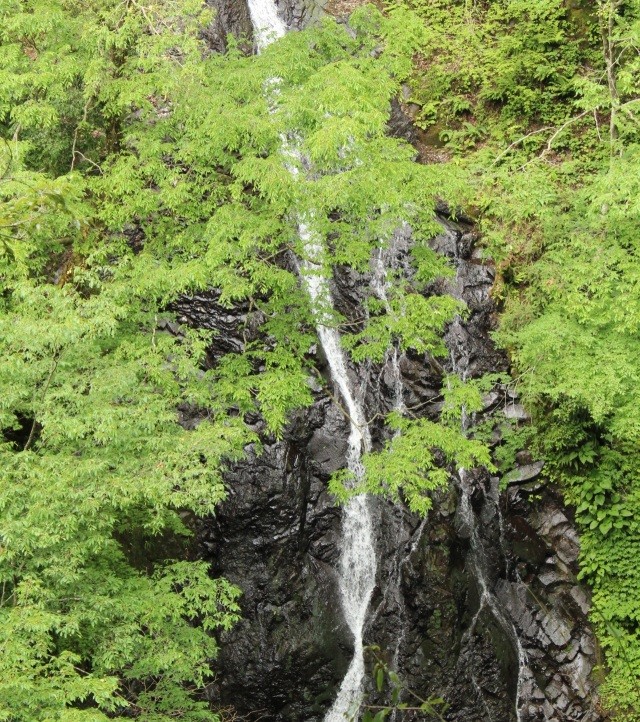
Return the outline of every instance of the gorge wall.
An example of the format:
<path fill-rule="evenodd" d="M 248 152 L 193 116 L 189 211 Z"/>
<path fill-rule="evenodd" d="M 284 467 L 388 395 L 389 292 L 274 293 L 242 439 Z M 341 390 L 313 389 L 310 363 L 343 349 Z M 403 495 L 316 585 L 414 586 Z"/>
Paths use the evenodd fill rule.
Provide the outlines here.
<path fill-rule="evenodd" d="M 424 697 L 440 695 L 450 704 L 444 718 L 453 722 L 599 720 L 594 669 L 600 660 L 588 621 L 589 597 L 576 580 L 579 543 L 571 518 L 558 492 L 544 482 L 543 465 L 522 452 L 505 488 L 484 469 L 453 475 L 449 489 L 436 495 L 430 515 L 423 519 L 404 507 L 378 499 L 373 502 L 378 558 L 377 581 L 365 629 L 365 644 L 378 645 L 384 658 L 408 687 Z M 208 688 L 211 700 L 250 720 L 309 722 L 324 718 L 352 657 L 352 640 L 343 618 L 337 581 L 341 511 L 326 490 L 330 473 L 345 466 L 349 425 L 340 409 L 318 383 L 313 406 L 292 417 L 282 441 L 267 437 L 258 416 L 253 421 L 264 437 L 262 454 L 251 452 L 227 474 L 228 497 L 214 518 L 202 522 L 197 536 L 200 554 L 219 573 L 243 588 L 242 621 L 222 637 L 217 680 Z M 431 241 L 434 249 L 448 257 L 456 269 L 456 278 L 433 283 L 427 293 L 449 293 L 465 301 L 470 314 L 451 323 L 445 335 L 450 356 L 439 365 L 422 356 L 390 350 L 385 363 L 350 367 L 351 378 L 361 390 L 369 420 L 385 415 L 395 406 L 400 382 L 403 404 L 415 414 L 439 417 L 443 372 L 456 372 L 470 378 L 508 370 L 508 361 L 490 339 L 497 319 L 490 294 L 495 270 L 477 251 L 472 225 L 452 222 L 441 208 L 442 233 Z M 209 362 L 224 352 L 241 349 L 249 318 L 247 308 L 222 309 L 214 292 L 182 300 L 176 307 L 178 322 L 219 332 Z M 497 384 L 485 397 L 485 407 L 469 424 L 493 419 L 493 445 L 499 445 L 504 424 L 527 423 L 512 384 Z M 356 323 L 375 276 L 339 268 L 330 283 L 334 302 L 346 318 Z M 222 32 L 248 27 L 245 4 L 216 0 L 221 10 L 211 36 L 211 48 L 223 49 Z M 323 11 L 316 4 L 280 2 L 279 7 L 288 27 L 300 28 Z M 411 274 L 407 260 L 410 232 L 399 232 L 384 263 Z M 392 129 L 411 139 L 411 127 L 396 106 Z M 312 348 L 319 371 L 332 386 L 320 346 Z M 386 704 L 370 680 L 364 703 Z M 374 447 L 384 442 L 384 431 L 375 421 L 370 425 Z M 416 713 L 397 713 L 397 720 L 423 719 Z"/>

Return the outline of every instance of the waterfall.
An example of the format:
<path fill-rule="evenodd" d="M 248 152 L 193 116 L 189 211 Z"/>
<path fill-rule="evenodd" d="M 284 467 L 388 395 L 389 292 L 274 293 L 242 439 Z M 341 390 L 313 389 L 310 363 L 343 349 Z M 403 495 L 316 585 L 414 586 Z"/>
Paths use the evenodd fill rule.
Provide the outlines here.
<path fill-rule="evenodd" d="M 278 14 L 274 0 L 248 0 L 248 6 L 254 31 L 255 41 L 258 52 L 263 49 L 273 41 L 281 37 L 285 34 L 287 29 L 285 24 Z"/>
<path fill-rule="evenodd" d="M 375 584 L 376 562 L 371 512 L 366 495 L 359 495 L 350 499 L 343 509 L 340 566 L 340 585 L 341 601 L 345 620 L 354 638 L 354 654 L 335 701 L 325 718 L 325 722 L 342 722 L 356 715 L 360 706 L 365 669 L 364 660 L 363 634 L 367 611 Z M 301 274 L 313 303 L 317 309 L 318 335 L 334 380 L 345 404 L 350 423 L 347 460 L 348 467 L 357 479 L 362 478 L 361 454 L 371 450 L 371 441 L 362 403 L 352 391 L 338 331 L 330 325 L 330 319 L 326 309 L 331 306 L 331 297 L 327 282 L 322 273 L 322 246 L 312 240 L 311 232 L 303 223 L 298 228 L 308 257 L 301 265 Z"/>
<path fill-rule="evenodd" d="M 359 495 L 350 499 L 343 509 L 339 582 L 343 613 L 354 640 L 354 654 L 333 705 L 325 717 L 325 722 L 343 722 L 358 715 L 365 672 L 363 635 L 367 612 L 375 584 L 376 566 L 372 519 L 369 501 L 365 495 Z M 322 243 L 315 238 L 309 225 L 300 219 L 297 227 L 306 257 L 299 265 L 299 271 L 316 311 L 317 333 L 331 371 L 331 376 L 344 402 L 350 425 L 348 443 L 347 466 L 357 480 L 362 479 L 363 469 L 361 462 L 362 454 L 371 450 L 371 441 L 362 402 L 352 390 L 339 332 L 331 324 L 329 309 L 333 306 L 329 285 L 322 272 L 324 251 Z M 274 0 L 248 0 L 249 9 L 258 52 L 286 32 L 286 26 L 279 16 Z M 284 136 L 282 142 L 285 155 L 295 156 L 296 152 Z M 293 174 L 298 171 L 294 168 L 289 168 Z"/>

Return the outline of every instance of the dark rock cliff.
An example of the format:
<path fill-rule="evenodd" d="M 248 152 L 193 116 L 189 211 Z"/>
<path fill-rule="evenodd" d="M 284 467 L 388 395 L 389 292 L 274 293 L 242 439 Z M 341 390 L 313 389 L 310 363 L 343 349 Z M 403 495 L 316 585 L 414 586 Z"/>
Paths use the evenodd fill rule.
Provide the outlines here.
<path fill-rule="evenodd" d="M 370 607 L 365 642 L 376 646 L 405 683 L 423 697 L 443 696 L 450 705 L 444 718 L 457 722 L 600 721 L 592 671 L 598 660 L 595 641 L 587 620 L 589 597 L 576 579 L 579 542 L 571 517 L 557 491 L 545 484 L 542 464 L 522 453 L 504 488 L 485 470 L 452 475 L 451 488 L 434 496 L 434 506 L 426 520 L 380 499 L 375 502 L 379 579 Z M 294 416 L 281 442 L 264 437 L 264 451 L 234 466 L 227 476 L 229 496 L 215 517 L 202 522 L 197 536 L 201 555 L 215 570 L 243 588 L 243 621 L 222 638 L 217 677 L 209 690 L 211 700 L 253 720 L 301 722 L 323 719 L 351 658 L 351 640 L 342 618 L 336 572 L 340 539 L 340 510 L 326 492 L 329 474 L 343 466 L 349 428 L 335 404 L 318 387 L 314 406 Z M 433 248 L 449 258 L 457 271 L 455 279 L 432 284 L 429 293 L 451 293 L 467 302 L 469 315 L 452 323 L 446 332 L 450 358 L 444 366 L 471 378 L 508 369 L 507 360 L 490 339 L 496 315 L 490 295 L 495 270 L 475 251 L 473 229 L 442 218 L 444 232 L 433 241 Z M 212 365 L 221 354 L 242 348 L 238 327 L 245 326 L 247 309 L 228 310 L 217 306 L 215 292 L 177 303 L 178 322 L 219 331 L 210 359 Z M 399 358 L 404 404 L 436 418 L 440 408 L 441 370 L 424 357 L 409 353 Z M 386 364 L 351 369 L 364 390 L 369 419 L 394 407 L 396 378 L 390 355 Z M 487 393 L 485 408 L 469 424 L 494 419 L 494 444 L 499 444 L 502 424 L 526 422 L 526 413 L 508 382 Z M 341 269 L 335 275 L 332 288 L 337 307 L 349 318 L 360 317 L 363 295 L 372 280 Z M 248 35 L 246 4 L 227 5 L 225 0 L 214 0 L 220 12 L 210 39 L 212 48 L 223 51 L 225 32 Z M 320 12 L 320 4 L 281 0 L 283 15 L 290 27 L 301 27 Z M 405 266 L 408 238 L 399 236 L 389 263 Z M 412 129 L 396 107 L 391 130 L 411 140 Z M 371 704 L 387 702 L 370 685 L 366 695 Z M 385 434 L 374 424 L 373 443 L 382 443 Z M 396 720 L 421 719 L 400 712 Z"/>
<path fill-rule="evenodd" d="M 366 632 L 366 644 L 376 644 L 407 685 L 422 696 L 441 695 L 451 704 L 445 719 L 463 722 L 516 720 L 516 696 L 522 720 L 598 720 L 591 671 L 596 661 L 595 643 L 587 621 L 588 595 L 576 582 L 578 538 L 559 496 L 540 480 L 541 465 L 521 455 L 522 464 L 509 475 L 510 485 L 501 493 L 497 479 L 480 469 L 462 480 L 453 475 L 450 489 L 436 496 L 434 507 L 426 520 L 380 499 L 375 505 L 379 569 Z M 351 657 L 351 641 L 342 619 L 336 575 L 340 533 L 340 510 L 325 491 L 330 473 L 343 466 L 348 427 L 338 408 L 318 389 L 315 405 L 293 418 L 283 439 L 277 442 L 266 438 L 264 452 L 236 465 L 227 477 L 229 497 L 214 518 L 202 523 L 199 534 L 201 554 L 220 573 L 243 588 L 243 621 L 223 638 L 217 679 L 210 689 L 211 699 L 242 714 L 260 713 L 263 720 L 322 720 Z M 444 220 L 445 230 L 432 244 L 458 267 L 455 280 L 434 284 L 431 292 L 449 292 L 464 298 L 471 312 L 464 322 L 458 319 L 447 330 L 452 365 L 470 377 L 506 369 L 506 360 L 489 339 L 495 319 L 490 295 L 494 268 L 477 257 L 469 231 Z M 214 293 L 179 303 L 179 322 L 219 330 L 211 364 L 220 353 L 238 349 L 236 330 L 245 316 L 242 307 L 231 313 L 216 305 Z M 422 357 L 406 354 L 400 361 L 405 405 L 423 408 L 435 418 L 439 409 L 441 375 Z M 370 417 L 394 406 L 393 372 L 389 364 L 358 369 Z M 355 317 L 368 279 L 340 271 L 333 282 L 334 297 L 342 313 Z M 507 384 L 486 395 L 486 408 L 475 421 L 494 415 L 497 424 L 527 416 Z M 488 584 L 489 604 L 482 601 L 482 583 Z M 403 243 L 398 243 L 398 263 L 403 263 Z M 460 503 L 466 494 L 470 503 L 465 513 Z M 381 442 L 380 429 L 373 428 L 374 441 Z M 480 558 L 484 580 L 478 578 Z M 371 703 L 378 698 L 370 688 Z"/>
<path fill-rule="evenodd" d="M 290 29 L 299 30 L 305 27 L 319 19 L 323 16 L 327 4 L 327 0 L 276 0 L 276 4 L 285 22 Z"/>
<path fill-rule="evenodd" d="M 213 10 L 214 16 L 213 20 L 209 27 L 203 32 L 203 36 L 210 49 L 215 52 L 225 52 L 227 48 L 227 35 L 233 35 L 247 51 L 251 50 L 253 43 L 253 29 L 247 3 L 243 0 L 236 0 L 232 2 L 228 0 L 206 0 L 207 5 Z"/>

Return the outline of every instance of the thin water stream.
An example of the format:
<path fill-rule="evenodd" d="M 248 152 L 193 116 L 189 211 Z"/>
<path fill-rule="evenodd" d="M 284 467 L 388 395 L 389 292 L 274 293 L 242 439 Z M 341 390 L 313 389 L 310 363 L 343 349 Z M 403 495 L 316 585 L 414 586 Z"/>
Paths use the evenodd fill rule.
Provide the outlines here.
<path fill-rule="evenodd" d="M 365 670 L 363 636 L 367 612 L 375 584 L 376 566 L 372 519 L 369 501 L 365 495 L 358 495 L 350 500 L 343 509 L 339 577 L 339 583 L 343 613 L 354 640 L 354 654 L 333 705 L 325 717 L 325 722 L 342 722 L 356 717 L 360 707 Z M 315 310 L 318 336 L 331 372 L 331 376 L 341 395 L 350 424 L 347 459 L 348 468 L 357 480 L 362 477 L 361 455 L 371 450 L 371 440 L 362 402 L 350 380 L 338 330 L 332 325 L 331 312 L 333 305 L 329 284 L 324 274 L 325 250 L 320 240 L 315 238 L 311 223 L 299 218 L 298 233 L 303 244 L 305 258 L 299 263 L 298 268 Z M 274 0 L 248 0 L 258 51 L 286 33 L 286 26 L 279 16 Z M 283 136 L 282 142 L 285 155 L 295 156 L 296 152 Z"/>
<path fill-rule="evenodd" d="M 508 616 L 494 593 L 490 590 L 489 579 L 489 567 L 477 519 L 471 504 L 471 495 L 473 491 L 473 484 L 468 479 L 467 470 L 461 467 L 458 471 L 460 498 L 458 512 L 462 525 L 466 527 L 470 542 L 470 548 L 467 555 L 478 590 L 479 600 L 477 609 L 462 641 L 463 649 L 468 643 L 473 647 L 473 639 L 482 613 L 485 609 L 491 614 L 512 644 L 517 658 L 518 670 L 516 683 L 515 710 L 517 722 L 522 722 L 522 691 L 525 678 L 529 673 L 526 654 L 523 648 L 515 626 Z M 467 377 L 469 360 L 463 350 L 457 349 L 461 353 L 457 359 L 454 349 L 450 347 L 450 355 L 454 372 L 460 375 L 464 382 Z M 486 495 L 487 500 L 494 504 L 501 531 L 500 541 L 502 545 L 502 518 L 499 503 L 499 491 L 496 487 L 491 494 Z M 480 700 L 485 707 L 489 722 L 493 722 L 492 716 L 484 695 L 475 677 L 472 672 L 471 680 Z M 464 434 L 473 425 L 473 421 L 463 409 L 461 429 Z M 453 321 L 452 328 L 460 327 L 461 320 L 458 315 Z"/>
<path fill-rule="evenodd" d="M 343 509 L 340 566 L 340 587 L 342 608 L 348 626 L 354 637 L 354 655 L 333 705 L 325 717 L 325 722 L 343 722 L 356 716 L 361 702 L 362 688 L 365 672 L 363 635 L 367 612 L 375 584 L 376 570 L 376 556 L 373 538 L 373 525 L 369 501 L 365 495 L 359 495 L 350 499 Z M 328 284 L 322 272 L 323 247 L 312 239 L 310 230 L 301 223 L 299 230 L 307 255 L 300 268 L 302 276 L 317 313 L 317 332 L 331 371 L 331 375 L 342 396 L 350 422 L 350 432 L 348 442 L 347 466 L 358 480 L 362 477 L 361 455 L 371 450 L 371 440 L 361 400 L 352 389 L 338 331 L 331 323 L 327 309 L 332 305 Z"/>
<path fill-rule="evenodd" d="M 482 612 L 486 609 L 493 617 L 513 644 L 517 655 L 518 669 L 515 706 L 516 718 L 518 722 L 522 720 L 522 705 L 521 692 L 524 680 L 527 674 L 527 658 L 514 625 L 507 617 L 495 595 L 490 590 L 488 581 L 487 564 L 482 541 L 480 537 L 476 516 L 471 506 L 472 485 L 467 481 L 467 474 L 465 469 L 459 469 L 460 486 L 461 496 L 459 510 L 462 523 L 466 526 L 470 536 L 470 550 L 467 557 L 473 569 L 473 575 L 478 586 L 479 603 L 470 625 L 463 638 L 462 646 L 468 643 L 473 644 L 473 638 Z M 486 704 L 485 697 L 472 674 L 472 682 L 476 688 L 481 701 Z M 490 721 L 491 716 L 487 708 Z"/>

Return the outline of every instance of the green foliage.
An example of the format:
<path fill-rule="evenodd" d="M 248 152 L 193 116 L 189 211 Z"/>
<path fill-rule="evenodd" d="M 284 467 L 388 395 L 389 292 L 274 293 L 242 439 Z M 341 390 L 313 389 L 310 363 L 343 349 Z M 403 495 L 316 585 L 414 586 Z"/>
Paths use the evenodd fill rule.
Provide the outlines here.
<path fill-rule="evenodd" d="M 236 618 L 238 591 L 223 581 L 209 579 L 203 564 L 158 564 L 151 574 L 136 570 L 127 559 L 126 538 L 139 532 L 151 545 L 161 543 L 159 535 L 189 535 L 179 512 L 189 509 L 201 514 L 210 512 L 224 495 L 221 477 L 222 460 L 237 457 L 251 437 L 240 422 L 221 413 L 188 432 L 179 425 L 176 406 L 206 404 L 210 383 L 198 370 L 205 340 L 192 333 L 179 341 L 165 334 L 152 334 L 153 321 L 129 288 L 112 281 L 85 297 L 68 283 L 62 288 L 25 281 L 16 284 L 0 320 L 2 356 L 0 420 L 6 437 L 0 448 L 4 478 L 0 493 L 2 660 L 0 718 L 25 720 L 58 719 L 70 707 L 79 719 L 105 719 L 103 712 L 124 713 L 128 707 L 147 719 L 168 720 L 179 710 L 187 719 L 201 719 L 206 707 L 191 698 L 184 685 L 202 686 L 217 647 L 207 630 L 228 625 Z"/>
<path fill-rule="evenodd" d="M 52 258 L 63 253 L 67 243 L 79 235 L 84 214 L 82 202 L 85 186 L 81 178 L 74 176 L 66 176 L 52 179 L 43 174 L 27 172 L 18 166 L 15 156 L 15 147 L 6 142 L 0 146 L 0 167 L 4 170 L 0 182 L 0 274 L 5 285 L 45 272 Z"/>
<path fill-rule="evenodd" d="M 464 380 L 455 374 L 450 374 L 445 377 L 442 390 L 444 401 L 442 412 L 442 419 L 448 425 L 454 427 L 463 425 L 470 416 L 484 408 L 483 399 L 483 394 L 492 390 L 494 386 L 503 380 L 503 374 L 488 374 L 476 379 L 468 379 Z"/>
<path fill-rule="evenodd" d="M 351 349 L 352 358 L 357 361 L 368 359 L 381 362 L 387 351 L 396 341 L 402 351 L 413 350 L 419 353 L 427 353 L 433 356 L 444 356 L 447 352 L 442 337 L 442 328 L 461 308 L 461 303 L 451 296 L 433 296 L 425 297 L 417 293 L 405 293 L 396 298 L 391 298 L 386 305 L 376 299 L 371 299 L 368 304 L 369 316 L 364 330 L 357 333 L 343 336 L 343 341 L 346 347 Z"/>
<path fill-rule="evenodd" d="M 64 577 L 52 581 L 39 573 L 43 565 L 33 560 L 33 552 L 22 555 L 22 579 L 2 577 L 4 591 L 0 645 L 3 649 L 0 712 L 2 719 L 66 719 L 89 720 L 124 719 L 131 712 L 144 719 L 167 720 L 179 714 L 186 719 L 214 719 L 204 704 L 193 699 L 184 683 L 202 685 L 209 672 L 208 659 L 216 654 L 216 645 L 208 630 L 234 622 L 238 591 L 226 583 L 210 579 L 204 564 L 177 562 L 158 569 L 150 578 L 131 569 L 113 544 L 110 549 L 99 542 L 100 548 L 93 551 L 91 568 L 71 567 L 79 559 L 64 559 Z M 58 555 L 71 548 L 71 539 L 57 541 Z M 194 627 L 190 621 L 202 616 L 203 627 Z M 98 542 L 99 535 L 93 531 L 92 540 Z M 42 561 L 56 560 L 55 554 Z"/>
<path fill-rule="evenodd" d="M 516 461 L 516 456 L 518 452 L 531 446 L 535 435 L 535 430 L 530 425 L 516 426 L 506 421 L 499 426 L 502 438 L 500 445 L 494 450 L 493 459 L 499 471 L 504 474 L 501 480 L 502 487 L 506 486 L 510 479 L 509 472 L 513 472 Z M 492 423 L 488 433 L 492 433 L 494 424 Z"/>
<path fill-rule="evenodd" d="M 494 157 L 480 152 L 468 165 L 475 173 L 482 168 L 488 169 L 480 184 L 487 243 L 500 256 L 505 309 L 499 339 L 509 350 L 519 375 L 517 385 L 534 417 L 526 432 L 527 441 L 546 461 L 545 471 L 563 488 L 567 500 L 574 504 L 581 531 L 581 575 L 593 588 L 592 618 L 605 654 L 608 674 L 600 690 L 605 705 L 622 721 L 640 720 L 640 647 L 637 605 L 629 601 L 639 595 L 640 583 L 636 560 L 640 549 L 640 538 L 635 522 L 639 493 L 637 453 L 640 435 L 637 320 L 640 309 L 638 298 L 638 214 L 636 186 L 639 168 L 638 125 L 633 113 L 638 87 L 629 78 L 635 77 L 637 60 L 631 50 L 640 6 L 635 2 L 602 2 L 586 21 L 600 36 L 586 34 L 583 42 L 592 42 L 593 67 L 585 67 L 576 83 L 579 93 L 574 111 L 567 106 L 567 120 L 553 132 L 542 151 L 523 142 Z M 600 58 L 594 55 L 600 43 Z"/>
<path fill-rule="evenodd" d="M 123 126 L 135 110 L 150 109 L 170 92 L 176 80 L 176 62 L 196 61 L 201 55 L 196 31 L 209 19 L 200 3 L 190 0 L 153 0 L 144 4 L 106 0 L 90 3 L 56 0 L 45 3 L 38 0 L 4 0 L 0 5 L 0 123 L 25 142 L 25 152 L 32 166 L 59 174 L 75 166 L 97 163 L 108 153 L 119 150 Z"/>
<path fill-rule="evenodd" d="M 2 146 L 0 278 L 3 290 L 0 318 L 0 345 L 2 353 L 0 418 L 3 482 L 0 488 L 0 649 L 0 720 L 101 720 L 134 716 L 149 720 L 218 718 L 192 691 L 203 687 L 218 649 L 210 631 L 228 627 L 237 617 L 239 591 L 224 581 L 211 579 L 204 564 L 149 557 L 146 568 L 137 567 L 134 538 L 150 550 L 170 543 L 183 555 L 190 531 L 181 517 L 186 512 L 209 513 L 224 496 L 221 474 L 224 463 L 239 456 L 253 435 L 222 406 L 190 432 L 180 426 L 177 407 L 206 408 L 213 380 L 199 371 L 207 339 L 194 333 L 177 339 L 154 331 L 164 292 L 161 274 L 136 284 L 141 268 L 123 240 L 105 233 L 97 212 L 90 175 L 119 143 L 119 125 L 169 83 L 178 34 L 193 49 L 196 42 L 182 15 L 155 17 L 167 4 L 148 9 L 149 18 L 117 3 L 100 5 L 16 2 L 3 4 L 0 54 Z M 153 33 L 146 23 L 158 22 Z"/>
<path fill-rule="evenodd" d="M 416 17 L 399 6 L 385 16 L 370 8 L 353 15 L 350 31 L 331 20 L 312 31 L 291 34 L 258 57 L 243 57 L 232 43 L 228 56 L 207 55 L 198 36 L 208 17 L 199 3 L 158 0 L 151 2 L 6 0 L 0 3 L 0 279 L 3 291 L 0 302 L 0 459 L 4 473 L 0 496 L 0 719 L 25 721 L 135 719 L 152 721 L 218 719 L 201 697 L 218 648 L 211 632 L 228 628 L 238 616 L 237 588 L 210 577 L 204 564 L 187 561 L 191 516 L 211 513 L 224 496 L 223 469 L 259 439 L 244 420 L 247 413 L 261 413 L 269 432 L 280 436 L 291 410 L 311 402 L 308 350 L 314 340 L 314 310 L 285 258 L 291 251 L 303 258 L 299 220 L 312 219 L 313 232 L 327 249 L 321 271 L 329 276 L 338 263 L 362 270 L 402 223 L 410 223 L 415 237 L 416 286 L 395 285 L 388 310 L 372 306 L 369 324 L 353 343 L 354 358 L 375 357 L 390 343 L 432 354 L 443 351 L 438 332 L 459 306 L 450 299 L 420 295 L 419 286 L 444 273 L 444 265 L 428 247 L 436 196 L 463 197 L 467 190 L 458 169 L 419 166 L 409 145 L 386 135 L 391 102 L 412 70 L 412 57 L 425 38 Z M 433 451 L 425 462 L 424 447 L 441 446 L 448 461 L 467 465 L 487 459 L 484 450 L 449 427 L 397 419 L 396 451 L 371 460 L 370 488 L 387 491 L 380 462 L 393 455 L 392 494 L 404 487 L 416 509 L 427 510 L 424 487 L 446 478 Z M 216 336 L 183 328 L 176 334 L 161 331 L 171 303 L 182 295 L 214 288 L 223 307 L 242 302 L 247 307 L 242 353 L 226 355 L 209 369 L 203 361 Z M 285 136 L 299 152 L 282 147 Z"/>
<path fill-rule="evenodd" d="M 446 465 L 453 465 L 457 468 L 471 468 L 482 465 L 493 469 L 488 448 L 480 440 L 468 439 L 462 435 L 459 424 L 450 426 L 425 419 L 408 419 L 395 412 L 386 420 L 394 435 L 381 451 L 367 454 L 363 456 L 364 475 L 358 480 L 350 470 L 342 470 L 333 475 L 329 488 L 338 499 L 345 500 L 354 495 L 365 492 L 386 496 L 395 501 L 405 499 L 412 511 L 425 515 L 432 506 L 431 492 L 448 484 L 450 475 Z M 452 418 L 458 418 L 460 411 L 452 412 Z"/>
<path fill-rule="evenodd" d="M 409 0 L 406 4 L 415 10 L 424 22 L 423 41 L 418 69 L 411 82 L 411 102 L 419 106 L 417 121 L 422 128 L 436 127 L 442 140 L 455 150 L 464 151 L 475 147 L 488 137 L 510 138 L 531 123 L 557 124 L 572 101 L 582 69 L 581 64 L 591 60 L 593 52 L 589 44 L 576 42 L 577 37 L 594 33 L 595 20 L 588 14 L 571 15 L 562 0 L 490 0 L 472 3 L 460 0 Z"/>

